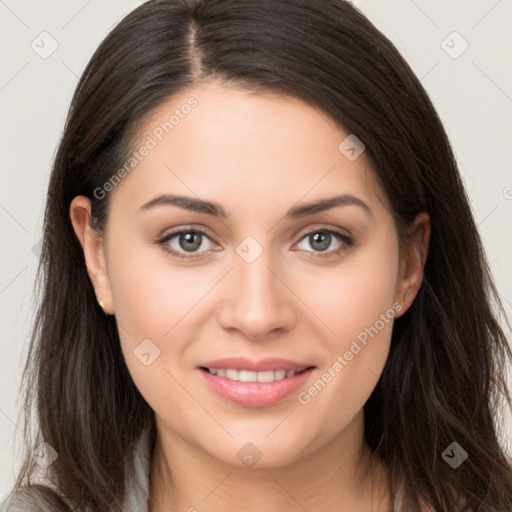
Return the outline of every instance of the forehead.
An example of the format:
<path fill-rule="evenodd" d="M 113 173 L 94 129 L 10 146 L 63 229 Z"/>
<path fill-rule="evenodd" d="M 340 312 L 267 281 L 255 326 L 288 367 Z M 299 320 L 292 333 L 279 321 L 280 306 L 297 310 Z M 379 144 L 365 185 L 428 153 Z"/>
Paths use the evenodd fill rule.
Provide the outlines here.
<path fill-rule="evenodd" d="M 156 194 L 169 193 L 192 195 L 222 203 L 227 213 L 256 215 L 264 208 L 285 204 L 288 209 L 292 204 L 340 194 L 351 194 L 386 209 L 385 199 L 363 152 L 357 157 L 362 148 L 348 131 L 319 109 L 291 96 L 267 95 L 254 94 L 250 91 L 224 87 L 214 82 L 205 86 L 189 89 L 170 98 L 151 113 L 143 124 L 132 155 L 126 159 L 124 177 L 116 187 L 112 202 L 134 211 Z"/>

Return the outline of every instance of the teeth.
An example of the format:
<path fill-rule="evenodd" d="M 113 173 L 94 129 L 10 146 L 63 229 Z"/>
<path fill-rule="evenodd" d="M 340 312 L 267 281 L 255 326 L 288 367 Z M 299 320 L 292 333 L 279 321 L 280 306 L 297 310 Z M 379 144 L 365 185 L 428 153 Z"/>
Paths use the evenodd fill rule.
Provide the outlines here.
<path fill-rule="evenodd" d="M 208 368 L 208 370 L 211 374 L 216 375 L 237 381 L 246 382 L 264 382 L 266 383 L 281 380 L 295 375 L 297 371 L 284 369 L 263 371 L 258 372 L 245 370 L 227 369 L 220 369 Z"/>
<path fill-rule="evenodd" d="M 275 376 L 275 372 L 271 370 L 266 371 L 256 372 L 256 378 L 257 382 L 263 382 L 261 383 L 268 382 L 272 382 L 275 380 L 280 380 Z"/>
<path fill-rule="evenodd" d="M 225 376 L 229 379 L 235 380 L 239 380 L 239 374 L 238 370 L 232 369 L 226 369 L 226 374 Z"/>
<path fill-rule="evenodd" d="M 275 370 L 274 372 L 274 376 L 275 380 L 281 380 L 285 378 L 287 370 Z"/>
<path fill-rule="evenodd" d="M 253 371 L 241 370 L 238 373 L 238 380 L 242 382 L 257 382 L 258 372 Z"/>

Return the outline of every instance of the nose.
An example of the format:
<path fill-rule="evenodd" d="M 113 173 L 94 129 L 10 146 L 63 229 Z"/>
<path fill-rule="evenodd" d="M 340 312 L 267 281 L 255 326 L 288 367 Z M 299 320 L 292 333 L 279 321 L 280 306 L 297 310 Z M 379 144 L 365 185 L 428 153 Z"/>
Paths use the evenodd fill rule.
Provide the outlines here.
<path fill-rule="evenodd" d="M 249 263 L 237 255 L 234 255 L 234 267 L 230 274 L 218 312 L 218 320 L 224 329 L 241 333 L 247 338 L 253 340 L 265 339 L 291 329 L 296 321 L 297 313 L 295 309 L 297 305 L 294 295 L 286 281 L 286 277 L 283 272 L 271 259 L 268 252 L 264 251 L 255 261 Z"/>

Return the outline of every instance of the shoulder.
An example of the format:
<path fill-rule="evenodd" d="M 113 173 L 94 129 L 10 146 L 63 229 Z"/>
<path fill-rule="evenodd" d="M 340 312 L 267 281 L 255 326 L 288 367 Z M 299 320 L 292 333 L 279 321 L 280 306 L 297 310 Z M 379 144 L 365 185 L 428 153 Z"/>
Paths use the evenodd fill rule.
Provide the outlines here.
<path fill-rule="evenodd" d="M 38 484 L 33 486 L 22 487 L 11 493 L 5 501 L 0 504 L 0 512 L 40 512 L 42 509 L 47 510 L 52 510 L 52 512 L 71 512 L 71 509 L 52 488 Z"/>

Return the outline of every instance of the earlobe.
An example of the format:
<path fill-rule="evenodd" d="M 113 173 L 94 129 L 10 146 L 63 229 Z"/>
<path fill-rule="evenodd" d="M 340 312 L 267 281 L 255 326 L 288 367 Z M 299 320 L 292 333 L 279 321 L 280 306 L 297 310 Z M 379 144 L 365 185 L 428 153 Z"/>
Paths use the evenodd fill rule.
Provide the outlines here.
<path fill-rule="evenodd" d="M 428 255 L 431 228 L 430 223 L 430 217 L 426 212 L 422 212 L 415 219 L 409 231 L 400 256 L 400 263 L 399 272 L 395 294 L 395 300 L 403 306 L 399 315 L 395 315 L 398 317 L 404 314 L 410 307 L 417 295 L 421 286 L 424 275 L 424 269 Z"/>
<path fill-rule="evenodd" d="M 87 271 L 93 285 L 98 302 L 100 306 L 106 314 L 113 314 L 114 309 L 106 264 L 103 239 L 93 232 L 91 225 L 91 204 L 90 199 L 84 196 L 76 196 L 71 203 L 69 212 L 72 224 L 76 235 L 82 247 Z"/>

